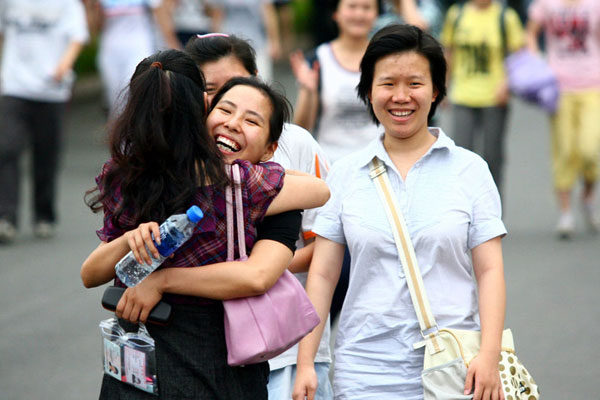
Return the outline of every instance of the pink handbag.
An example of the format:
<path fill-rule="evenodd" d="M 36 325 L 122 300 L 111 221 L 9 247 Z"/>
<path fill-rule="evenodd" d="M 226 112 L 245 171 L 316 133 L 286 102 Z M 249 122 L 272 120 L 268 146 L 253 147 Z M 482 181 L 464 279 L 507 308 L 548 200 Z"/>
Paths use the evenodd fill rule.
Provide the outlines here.
<path fill-rule="evenodd" d="M 319 324 L 320 319 L 301 284 L 293 274 L 286 269 L 274 286 L 262 295 L 223 301 L 224 309 L 225 336 L 228 354 L 228 365 L 237 366 L 262 362 L 277 356 L 296 344 Z M 231 167 L 235 190 L 236 216 L 239 252 L 239 260 L 246 260 L 244 221 L 239 168 L 236 164 Z M 231 185 L 226 188 L 228 250 L 227 261 L 234 261 L 234 241 Z"/>

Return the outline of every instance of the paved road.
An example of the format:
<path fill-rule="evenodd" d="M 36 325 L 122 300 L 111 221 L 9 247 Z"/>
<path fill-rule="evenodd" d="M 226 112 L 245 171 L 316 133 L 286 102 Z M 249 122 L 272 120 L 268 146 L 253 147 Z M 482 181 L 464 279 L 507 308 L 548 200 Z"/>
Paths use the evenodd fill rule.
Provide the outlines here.
<path fill-rule="evenodd" d="M 70 110 L 60 185 L 60 213 L 62 220 L 56 237 L 46 241 L 34 240 L 30 226 L 30 211 L 24 207 L 22 211 L 23 227 L 17 242 L 10 246 L 0 246 L 0 399 L 89 399 L 97 397 L 101 378 L 99 321 L 111 315 L 99 307 L 103 288 L 87 290 L 82 287 L 79 277 L 79 268 L 85 257 L 99 243 L 94 232 L 102 220 L 86 208 L 82 200 L 85 190 L 90 188 L 101 164 L 108 157 L 102 131 L 103 115 L 97 103 L 98 93 L 92 89 L 82 90 Z M 541 386 L 544 399 L 598 399 L 597 382 L 600 376 L 598 330 L 600 319 L 598 285 L 600 281 L 600 237 L 587 235 L 581 228 L 571 242 L 557 241 L 552 232 L 556 217 L 549 172 L 548 125 L 541 111 L 516 101 L 509 129 L 505 201 L 505 221 L 509 231 L 504 247 L 508 294 L 507 326 L 513 329 L 519 355 Z M 24 204 L 30 204 L 28 181 L 24 188 Z M 283 86 L 293 89 L 287 76 Z M 447 124 L 450 117 L 443 114 L 442 123 Z"/>

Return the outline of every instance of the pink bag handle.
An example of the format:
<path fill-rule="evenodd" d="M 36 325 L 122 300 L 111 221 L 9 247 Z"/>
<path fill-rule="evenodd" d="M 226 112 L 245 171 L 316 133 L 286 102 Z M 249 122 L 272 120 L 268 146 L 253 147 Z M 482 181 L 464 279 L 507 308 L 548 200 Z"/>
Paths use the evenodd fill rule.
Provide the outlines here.
<path fill-rule="evenodd" d="M 227 167 L 228 172 L 231 172 L 233 178 L 235 194 L 236 212 L 236 220 L 238 239 L 239 255 L 239 259 L 246 259 L 247 257 L 246 250 L 244 220 L 241 186 L 241 178 L 239 169 L 239 165 L 235 164 Z M 226 188 L 226 209 L 227 231 L 227 243 L 228 247 L 227 254 L 227 261 L 234 261 L 234 241 L 233 222 L 232 189 L 230 184 Z"/>

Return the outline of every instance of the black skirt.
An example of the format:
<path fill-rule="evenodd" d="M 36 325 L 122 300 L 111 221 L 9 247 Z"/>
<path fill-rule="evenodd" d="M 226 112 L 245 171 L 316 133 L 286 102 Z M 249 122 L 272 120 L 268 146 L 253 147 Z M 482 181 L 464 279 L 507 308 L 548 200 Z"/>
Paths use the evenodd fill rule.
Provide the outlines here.
<path fill-rule="evenodd" d="M 222 303 L 208 306 L 173 305 L 171 322 L 166 327 L 148 323 L 146 327 L 155 341 L 157 376 L 160 399 L 243 400 L 268 400 L 267 387 L 269 367 L 267 362 L 240 367 L 231 367 L 227 365 L 227 352 L 224 331 L 223 310 Z M 117 400 L 157 399 L 157 397 L 118 380 L 105 374 L 102 383 L 100 399 Z"/>

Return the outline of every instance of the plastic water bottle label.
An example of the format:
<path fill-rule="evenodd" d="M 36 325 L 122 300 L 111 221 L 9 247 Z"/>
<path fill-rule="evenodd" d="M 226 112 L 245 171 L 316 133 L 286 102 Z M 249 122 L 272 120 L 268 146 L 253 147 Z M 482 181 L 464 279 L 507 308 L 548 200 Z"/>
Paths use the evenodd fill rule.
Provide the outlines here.
<path fill-rule="evenodd" d="M 182 233 L 175 229 L 170 232 L 161 232 L 161 243 L 159 246 L 155 241 L 155 245 L 159 253 L 164 257 L 168 257 L 176 250 L 183 240 L 183 233 Z"/>

